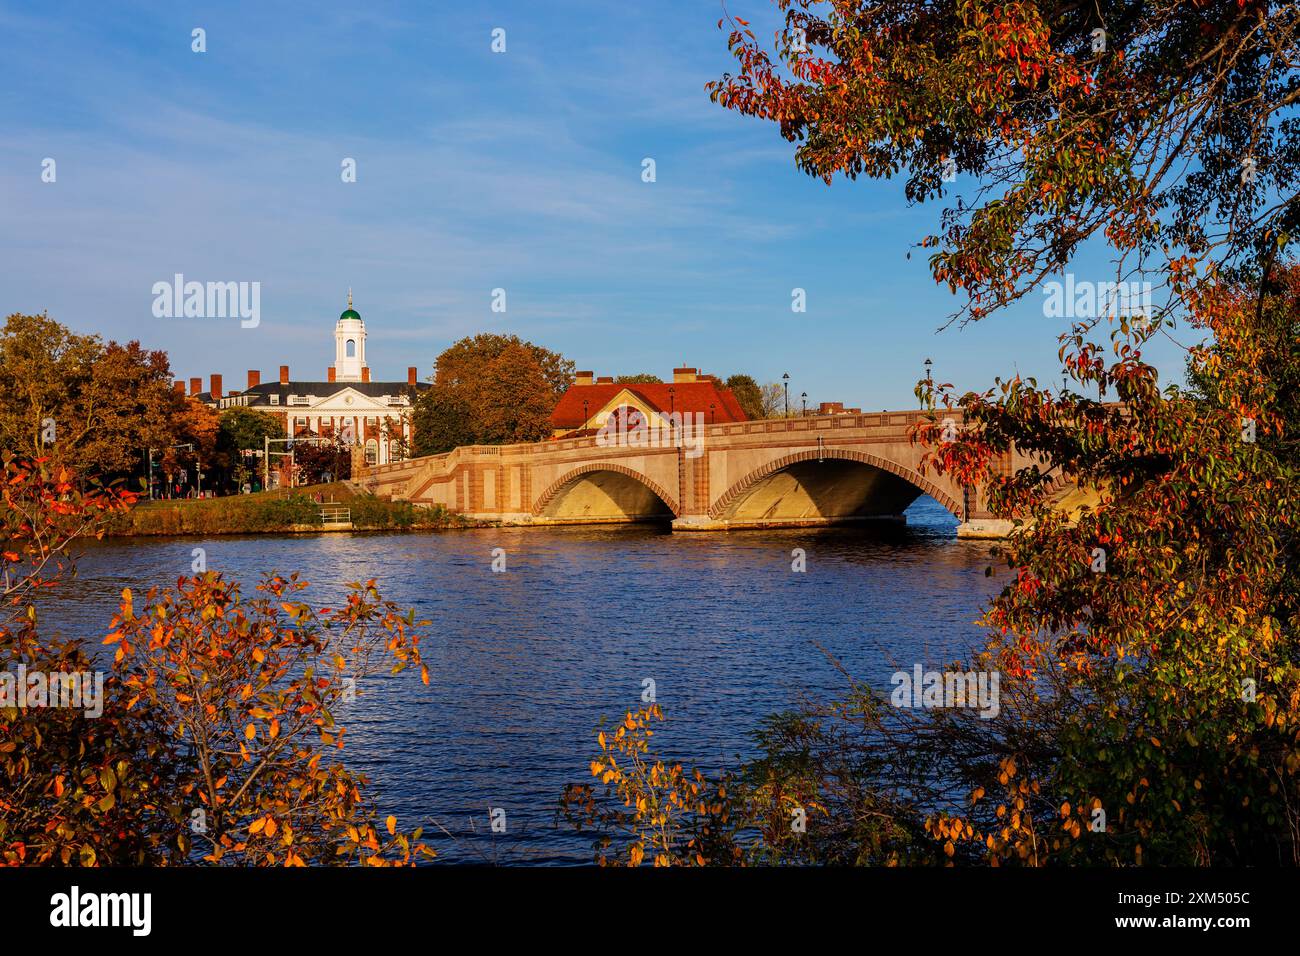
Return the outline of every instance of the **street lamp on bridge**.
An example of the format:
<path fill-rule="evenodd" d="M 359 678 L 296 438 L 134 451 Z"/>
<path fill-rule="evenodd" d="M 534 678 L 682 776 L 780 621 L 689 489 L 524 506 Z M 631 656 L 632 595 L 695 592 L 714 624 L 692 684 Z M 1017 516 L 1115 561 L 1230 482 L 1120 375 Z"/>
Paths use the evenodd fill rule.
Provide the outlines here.
<path fill-rule="evenodd" d="M 783 375 L 784 390 L 785 400 L 784 398 L 785 417 L 789 419 L 789 395 L 788 393 L 790 376 L 789 376 L 788 372 Z"/>
<path fill-rule="evenodd" d="M 807 393 L 803 392 L 801 395 L 801 401 L 802 405 L 801 410 L 801 417 L 806 417 Z"/>

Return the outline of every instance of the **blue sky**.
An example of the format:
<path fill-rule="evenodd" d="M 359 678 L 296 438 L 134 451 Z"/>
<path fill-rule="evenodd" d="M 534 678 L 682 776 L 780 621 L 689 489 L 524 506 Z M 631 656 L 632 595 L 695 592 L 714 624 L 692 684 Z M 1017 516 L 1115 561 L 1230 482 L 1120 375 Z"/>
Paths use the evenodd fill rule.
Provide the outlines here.
<path fill-rule="evenodd" d="M 1056 338 L 1067 322 L 1043 318 L 1040 299 L 980 323 L 935 334 L 958 303 L 931 281 L 923 254 L 905 258 L 911 244 L 936 226 L 939 205 L 908 208 L 900 181 L 821 183 L 794 169 L 792 148 L 770 126 L 713 106 L 702 87 L 731 66 L 716 1 L 435 3 L 0 3 L 0 50 L 7 73 L 0 100 L 5 149 L 0 154 L 0 310 L 48 313 L 73 328 L 168 350 L 177 377 L 223 373 L 228 388 L 242 385 L 245 370 L 290 364 L 296 377 L 322 377 L 333 356 L 332 328 L 350 285 L 368 328 L 368 360 L 376 378 L 404 378 L 408 364 L 428 375 L 438 352 L 460 336 L 482 331 L 509 331 L 556 350 L 599 374 L 668 371 L 682 362 L 721 375 L 744 371 L 765 382 L 791 375 L 791 393 L 873 409 L 910 407 L 924 357 L 933 356 L 938 378 L 976 389 L 1015 371 L 1059 382 Z M 261 282 L 261 324 L 249 330 L 230 319 L 157 319 L 151 287 L 178 272 L 188 279 Z M 768 0 L 729 0 L 729 8 L 769 36 L 775 23 Z M 1169 378 L 1181 379 L 1182 352 L 1164 340 L 1147 355 Z M 1077 274 L 1103 281 L 1110 275 L 1099 258 Z M 40 182 L 43 158 L 57 160 L 57 183 Z M 794 287 L 807 290 L 807 313 L 790 311 Z M 357 160 L 358 182 L 341 182 L 343 158 Z M 207 53 L 191 52 L 191 30 L 206 29 Z M 492 289 L 506 289 L 507 312 L 490 311 Z M 491 31 L 505 29 L 507 53 L 491 52 Z M 641 182 L 645 157 L 656 162 L 657 182 Z"/>

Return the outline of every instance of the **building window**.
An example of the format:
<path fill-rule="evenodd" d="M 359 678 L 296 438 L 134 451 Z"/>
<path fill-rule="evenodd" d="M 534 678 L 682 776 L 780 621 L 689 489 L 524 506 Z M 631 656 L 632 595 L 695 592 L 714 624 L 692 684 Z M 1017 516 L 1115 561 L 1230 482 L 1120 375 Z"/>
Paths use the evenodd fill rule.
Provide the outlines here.
<path fill-rule="evenodd" d="M 345 357 L 352 358 L 356 357 L 356 343 L 354 339 L 349 339 L 346 341 L 345 352 Z"/>
<path fill-rule="evenodd" d="M 279 405 L 279 394 L 272 394 L 270 397 L 270 405 Z"/>
<path fill-rule="evenodd" d="M 367 465 L 376 465 L 378 458 L 378 442 L 374 439 L 368 439 L 365 445 L 365 460 Z"/>

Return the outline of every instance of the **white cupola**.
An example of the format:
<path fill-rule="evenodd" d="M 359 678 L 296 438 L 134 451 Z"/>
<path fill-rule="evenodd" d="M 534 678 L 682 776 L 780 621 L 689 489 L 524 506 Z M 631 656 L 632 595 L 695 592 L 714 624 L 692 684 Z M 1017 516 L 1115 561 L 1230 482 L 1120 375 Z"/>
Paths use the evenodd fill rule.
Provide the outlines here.
<path fill-rule="evenodd" d="M 348 297 L 348 307 L 340 316 L 335 327 L 336 356 L 334 365 L 337 381 L 363 381 L 363 370 L 367 368 L 365 357 L 365 345 L 366 333 L 364 323 L 359 314 L 352 307 L 352 294 L 349 288 Z"/>

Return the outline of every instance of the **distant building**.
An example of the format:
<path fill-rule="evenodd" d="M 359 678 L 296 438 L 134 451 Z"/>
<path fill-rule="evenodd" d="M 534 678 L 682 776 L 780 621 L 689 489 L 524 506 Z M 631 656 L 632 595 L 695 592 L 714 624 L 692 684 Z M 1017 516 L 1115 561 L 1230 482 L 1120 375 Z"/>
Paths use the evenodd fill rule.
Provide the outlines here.
<path fill-rule="evenodd" d="M 352 308 L 352 297 L 349 291 L 347 308 L 339 317 L 334 329 L 335 363 L 327 369 L 326 380 L 291 380 L 289 365 L 280 365 L 278 381 L 262 383 L 260 370 L 248 370 L 246 389 L 224 393 L 222 375 L 211 374 L 209 391 L 203 393 L 200 377 L 189 379 L 189 395 L 218 410 L 245 406 L 275 415 L 283 421 L 285 438 L 308 434 L 349 439 L 352 446 L 364 449 L 366 464 L 386 464 L 407 457 L 412 437 L 411 406 L 419 392 L 431 386 L 417 380 L 417 367 L 408 367 L 406 381 L 373 381 L 365 356 L 367 331 L 359 313 Z M 174 383 L 178 391 L 184 391 L 184 382 Z"/>
<path fill-rule="evenodd" d="M 845 408 L 842 402 L 821 402 L 817 414 L 821 415 L 861 415 L 861 408 Z"/>
<path fill-rule="evenodd" d="M 732 393 L 713 376 L 700 374 L 696 368 L 674 368 L 672 383 L 638 383 L 616 384 L 612 377 L 595 378 L 591 371 L 577 372 L 573 383 L 561 397 L 551 415 L 554 438 L 598 431 L 612 415 L 629 415 L 634 409 L 649 420 L 651 413 L 697 414 L 705 424 L 747 421 L 747 416 Z"/>

